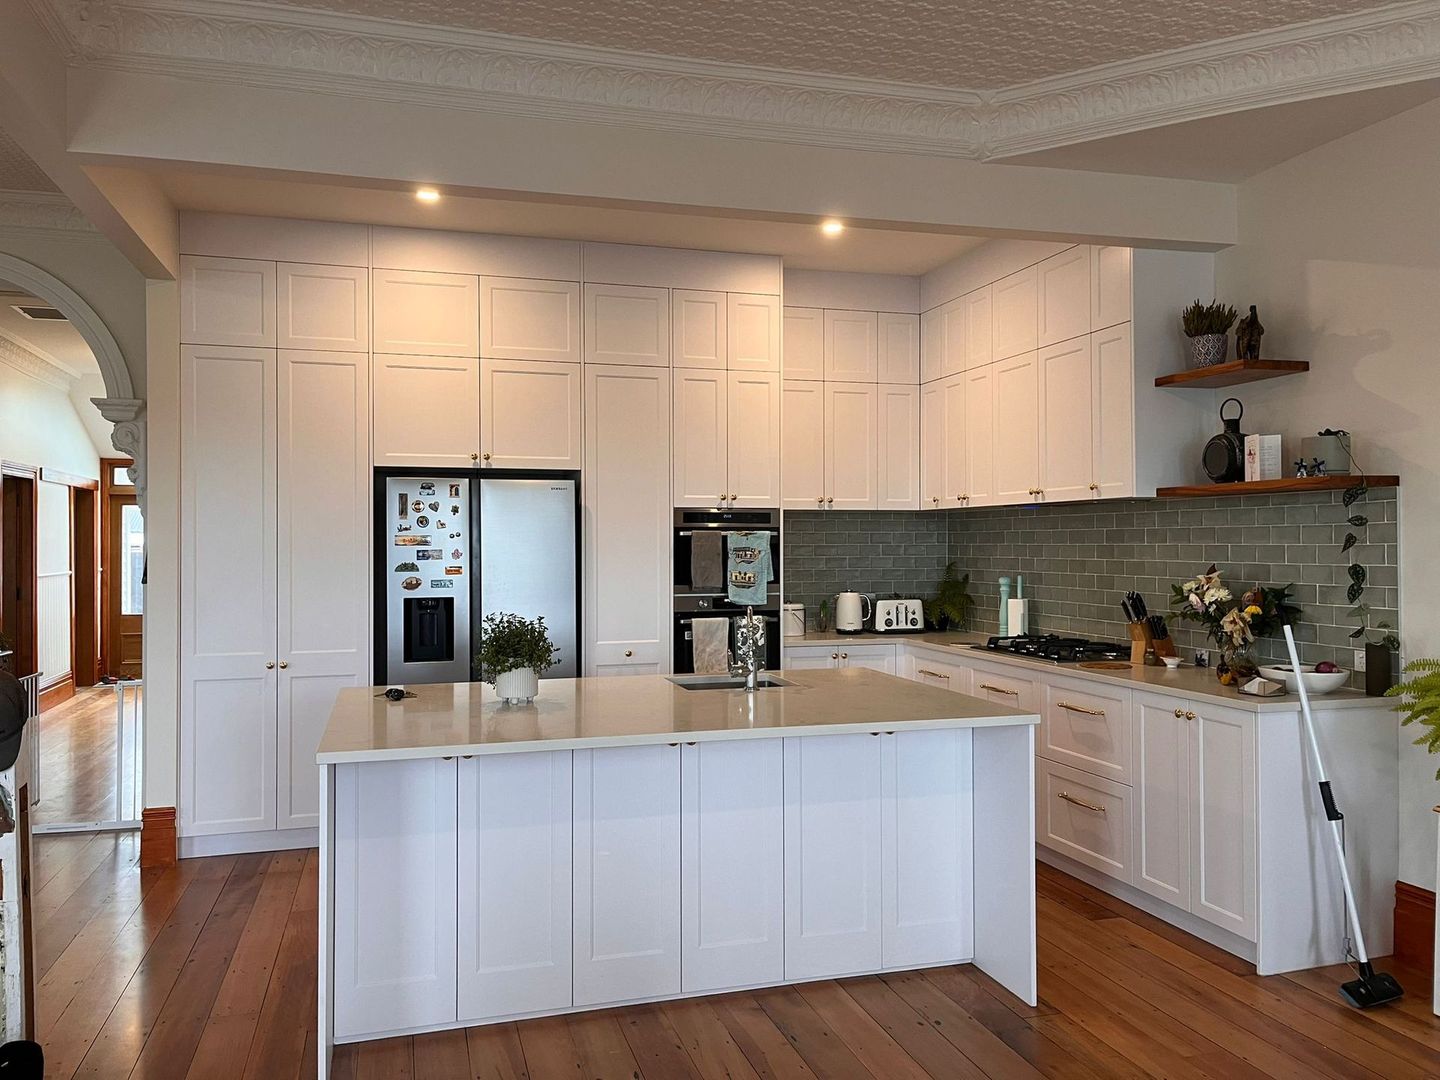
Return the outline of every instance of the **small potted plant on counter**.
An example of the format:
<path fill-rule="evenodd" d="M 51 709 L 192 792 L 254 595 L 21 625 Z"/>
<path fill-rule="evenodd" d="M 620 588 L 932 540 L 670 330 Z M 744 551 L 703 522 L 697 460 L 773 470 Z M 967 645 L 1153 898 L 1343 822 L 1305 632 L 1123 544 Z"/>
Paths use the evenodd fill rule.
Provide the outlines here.
<path fill-rule="evenodd" d="M 1259 668 L 1248 653 L 1256 639 L 1277 634 L 1285 623 L 1293 625 L 1302 613 L 1300 608 L 1291 602 L 1293 585 L 1254 587 L 1237 599 L 1225 584 L 1216 566 L 1212 564 L 1206 572 L 1182 584 L 1172 585 L 1172 618 L 1199 624 L 1221 651 L 1221 660 L 1214 670 L 1224 686 L 1241 684 L 1254 676 Z"/>
<path fill-rule="evenodd" d="M 925 618 L 928 625 L 934 629 L 960 631 L 966 628 L 974 603 L 968 590 L 969 574 L 958 575 L 955 562 L 951 561 L 946 566 L 934 597 L 923 602 Z"/>
<path fill-rule="evenodd" d="M 1235 307 L 1215 301 L 1204 305 L 1198 299 L 1182 311 L 1182 324 L 1184 332 L 1189 341 L 1190 355 L 1189 360 L 1191 367 L 1207 367 L 1225 363 L 1228 357 L 1228 334 L 1237 319 Z"/>
<path fill-rule="evenodd" d="M 499 613 L 484 616 L 476 662 L 482 680 L 492 685 L 497 695 L 508 704 L 532 701 L 538 694 L 539 676 L 555 662 L 557 650 L 541 617 L 531 620 L 515 614 Z"/>

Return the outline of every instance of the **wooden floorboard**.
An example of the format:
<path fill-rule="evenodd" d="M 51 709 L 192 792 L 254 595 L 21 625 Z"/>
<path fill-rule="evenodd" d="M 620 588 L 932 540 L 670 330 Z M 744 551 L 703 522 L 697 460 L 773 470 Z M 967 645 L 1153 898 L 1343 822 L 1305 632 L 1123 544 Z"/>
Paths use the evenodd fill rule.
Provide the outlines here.
<path fill-rule="evenodd" d="M 332 1071 L 335 1080 L 978 1080 L 1142 1080 L 1242 1080 L 1249 1077 L 1423 1080 L 1440 1076 L 1440 1021 L 1429 1012 L 1429 973 L 1379 960 L 1406 986 L 1407 998 L 1393 1007 L 1363 1013 L 1343 1005 L 1336 990 L 1350 971 L 1337 967 L 1274 977 L 1043 864 L 1039 869 L 1040 1004 L 1029 1007 L 970 965 L 846 979 L 338 1046 Z M 313 851 L 188 860 L 168 869 L 140 871 L 131 841 L 112 835 L 36 838 L 36 941 L 45 962 L 37 991 L 37 1022 L 51 1080 L 90 1077 L 172 1080 L 307 1080 L 314 1075 L 318 859 Z"/>

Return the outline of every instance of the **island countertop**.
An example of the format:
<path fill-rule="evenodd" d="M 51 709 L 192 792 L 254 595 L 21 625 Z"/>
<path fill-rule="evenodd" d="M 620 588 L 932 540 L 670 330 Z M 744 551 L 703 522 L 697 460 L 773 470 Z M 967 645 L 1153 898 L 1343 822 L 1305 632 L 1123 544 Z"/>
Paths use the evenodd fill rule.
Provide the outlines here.
<path fill-rule="evenodd" d="M 979 699 L 861 668 L 772 672 L 791 685 L 762 688 L 749 695 L 742 690 L 688 690 L 664 676 L 643 676 L 544 680 L 532 705 L 504 705 L 484 683 L 429 684 L 410 687 L 415 696 L 392 704 L 379 686 L 341 690 L 318 749 L 316 763 L 329 764 L 676 742 L 933 729 L 1036 725 L 1039 717 Z"/>

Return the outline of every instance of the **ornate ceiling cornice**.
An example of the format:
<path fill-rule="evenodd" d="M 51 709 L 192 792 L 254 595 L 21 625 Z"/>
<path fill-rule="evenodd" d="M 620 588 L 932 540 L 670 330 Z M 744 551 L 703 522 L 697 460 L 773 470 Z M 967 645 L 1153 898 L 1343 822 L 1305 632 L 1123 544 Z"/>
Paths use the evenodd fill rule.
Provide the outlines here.
<path fill-rule="evenodd" d="M 74 374 L 12 338 L 0 334 L 0 363 L 33 378 L 68 393 L 76 378 Z"/>
<path fill-rule="evenodd" d="M 63 194 L 35 192 L 12 191 L 0 189 L 0 228 L 36 229 L 81 234 L 94 237 L 100 236 L 94 227 Z"/>
<path fill-rule="evenodd" d="M 71 63 L 539 117 L 631 125 L 692 133 L 982 159 L 1030 151 L 1244 109 L 1440 76 L 1440 1 L 1428 0 L 1231 39 L 997 91 L 983 93 L 671 58 L 230 0 L 32 0 Z"/>

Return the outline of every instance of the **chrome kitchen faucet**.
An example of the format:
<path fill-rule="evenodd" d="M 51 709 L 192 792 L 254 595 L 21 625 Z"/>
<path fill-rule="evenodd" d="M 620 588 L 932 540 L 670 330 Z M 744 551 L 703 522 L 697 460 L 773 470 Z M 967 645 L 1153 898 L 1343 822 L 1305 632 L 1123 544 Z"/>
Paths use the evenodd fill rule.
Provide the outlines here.
<path fill-rule="evenodd" d="M 747 606 L 745 616 L 733 618 L 737 662 L 731 664 L 731 676 L 745 675 L 745 691 L 752 694 L 757 688 L 758 675 L 763 666 L 766 649 L 766 628 L 764 619 L 756 617 L 752 606 Z"/>

